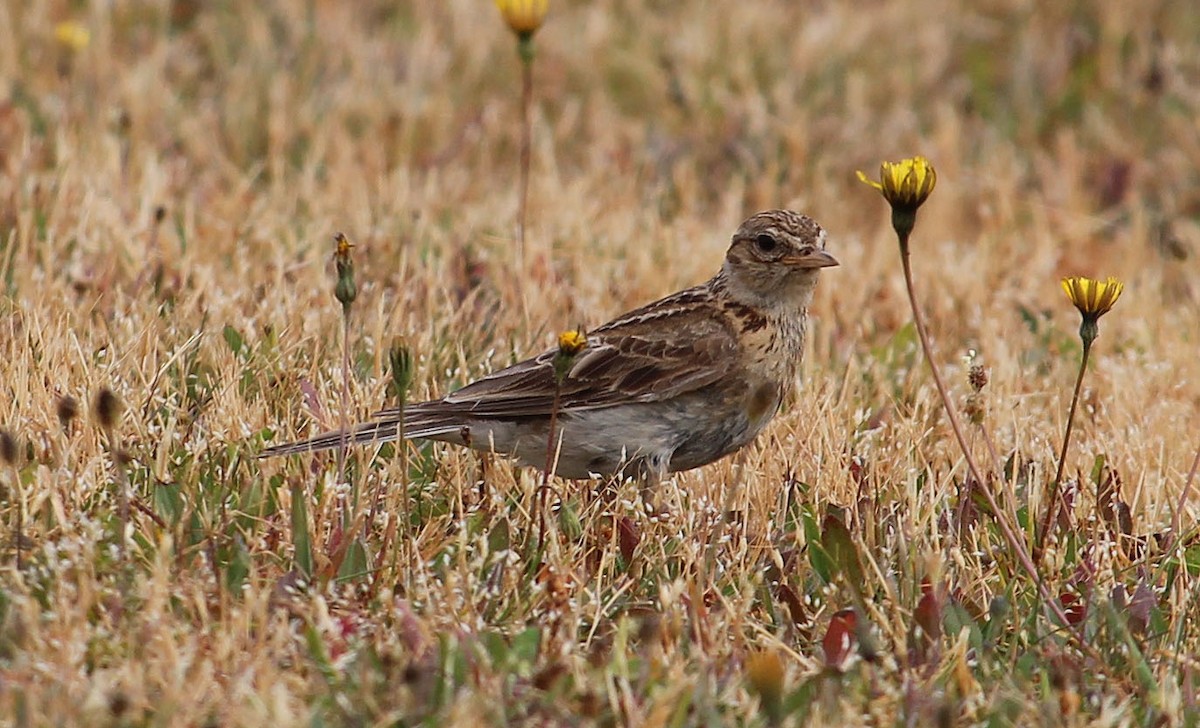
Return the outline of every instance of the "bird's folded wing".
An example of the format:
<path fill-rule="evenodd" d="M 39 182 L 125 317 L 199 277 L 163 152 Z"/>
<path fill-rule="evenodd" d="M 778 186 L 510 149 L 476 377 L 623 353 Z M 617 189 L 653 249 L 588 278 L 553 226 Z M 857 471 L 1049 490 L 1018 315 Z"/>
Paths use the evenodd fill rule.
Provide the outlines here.
<path fill-rule="evenodd" d="M 671 311 L 660 311 L 661 315 L 638 318 L 631 314 L 589 334 L 589 346 L 575 357 L 560 390 L 560 411 L 600 408 L 626 403 L 667 400 L 710 384 L 727 374 L 737 360 L 737 339 L 723 318 L 697 317 L 693 312 L 679 311 L 688 321 L 672 321 Z M 441 400 L 415 405 L 433 411 L 489 418 L 511 418 L 548 415 L 555 403 L 554 349 L 483 378 L 452 393 Z M 380 411 L 376 416 L 395 415 L 395 408 Z"/>

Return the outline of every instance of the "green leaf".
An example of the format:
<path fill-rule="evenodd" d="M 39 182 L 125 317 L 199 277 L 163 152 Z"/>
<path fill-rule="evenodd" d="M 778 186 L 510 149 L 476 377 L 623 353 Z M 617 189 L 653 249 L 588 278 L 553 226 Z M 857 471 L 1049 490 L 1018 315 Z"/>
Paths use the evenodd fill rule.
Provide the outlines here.
<path fill-rule="evenodd" d="M 234 328 L 230 325 L 225 325 L 223 329 L 223 336 L 228 346 L 234 354 L 240 356 L 244 347 L 244 341 L 242 335 Z"/>
<path fill-rule="evenodd" d="M 817 575 L 826 583 L 832 583 L 834 576 L 837 571 L 835 563 L 819 542 L 815 541 L 809 543 L 808 550 L 810 564 Z"/>
<path fill-rule="evenodd" d="M 292 538 L 295 551 L 294 555 L 296 568 L 307 577 L 311 577 L 313 572 L 313 557 L 309 530 L 306 500 L 303 488 L 299 484 L 292 486 L 291 513 Z"/>
<path fill-rule="evenodd" d="M 153 488 L 153 497 L 154 510 L 172 526 L 177 525 L 184 509 L 184 504 L 178 486 L 173 484 L 159 484 Z"/>
<path fill-rule="evenodd" d="M 861 587 L 864 583 L 864 575 L 860 556 L 840 509 L 831 506 L 822 523 L 822 536 L 821 543 L 836 566 L 839 572 L 843 574 L 851 585 L 856 588 Z"/>
<path fill-rule="evenodd" d="M 344 559 L 338 571 L 337 577 L 339 581 L 361 578 L 367 575 L 370 571 L 369 558 L 361 539 L 356 538 L 349 546 Z"/>
<path fill-rule="evenodd" d="M 510 658 L 514 667 L 534 665 L 540 648 L 541 630 L 537 627 L 529 627 L 514 637 L 510 652 Z"/>
<path fill-rule="evenodd" d="M 233 537 L 232 554 L 225 571 L 225 584 L 228 592 L 236 597 L 241 594 L 243 586 L 250 570 L 250 555 L 241 536 Z"/>

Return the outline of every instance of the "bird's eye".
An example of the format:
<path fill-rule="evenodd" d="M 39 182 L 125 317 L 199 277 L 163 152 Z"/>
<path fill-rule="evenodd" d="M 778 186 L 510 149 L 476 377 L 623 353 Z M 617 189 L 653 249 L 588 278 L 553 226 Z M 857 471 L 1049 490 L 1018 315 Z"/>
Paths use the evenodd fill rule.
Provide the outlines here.
<path fill-rule="evenodd" d="M 775 238 L 768 234 L 760 234 L 755 239 L 755 245 L 760 252 L 767 253 L 771 253 L 777 248 L 778 244 Z"/>

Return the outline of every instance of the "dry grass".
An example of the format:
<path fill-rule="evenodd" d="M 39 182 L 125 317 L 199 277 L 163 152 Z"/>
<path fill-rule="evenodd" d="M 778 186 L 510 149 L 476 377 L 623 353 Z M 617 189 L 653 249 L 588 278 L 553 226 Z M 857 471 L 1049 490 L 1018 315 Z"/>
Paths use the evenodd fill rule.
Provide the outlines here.
<path fill-rule="evenodd" d="M 779 711 L 818 724 L 1196 724 L 1200 548 L 1195 539 L 1196 496 L 1184 502 L 1174 549 L 1166 536 L 1200 440 L 1197 247 L 1200 243 L 1200 6 L 1186 2 L 1023 3 L 1016 0 L 846 3 L 557 2 L 538 42 L 528 257 L 513 256 L 519 73 L 512 38 L 484 0 L 384 2 L 5 2 L 0 10 L 0 258 L 0 426 L 17 438 L 18 460 L 0 471 L 4 559 L 0 588 L 0 723 L 248 725 L 337 724 L 765 724 L 776 654 L 783 669 Z M 332 234 L 354 238 L 360 291 L 351 322 L 353 416 L 386 399 L 388 345 L 401 334 L 416 353 L 414 397 L 432 396 L 550 344 L 556 330 L 589 324 L 711 275 L 735 226 L 747 213 L 779 205 L 809 212 L 826 226 L 842 266 L 823 276 L 800 396 L 748 452 L 665 485 L 666 515 L 648 519 L 632 484 L 607 503 L 579 484 L 555 482 L 557 515 L 544 554 L 531 549 L 536 474 L 449 448 L 415 444 L 409 454 L 408 537 L 381 555 L 383 517 L 340 558 L 339 500 L 387 486 L 390 519 L 403 512 L 399 453 L 353 453 L 348 489 L 336 486 L 334 457 L 255 461 L 259 446 L 338 423 L 342 380 L 339 307 L 332 297 Z M 963 357 L 973 349 L 989 371 L 987 427 L 1018 476 L 988 486 L 1018 510 L 1027 540 L 1044 507 L 1078 359 L 1077 317 L 1057 287 L 1062 274 L 1121 275 L 1128 289 L 1101 327 L 1070 458 L 1075 524 L 1048 552 L 1042 569 L 1049 593 L 1078 595 L 1088 655 L 1054 621 L 988 515 L 964 500 L 964 467 L 916 344 L 884 203 L 852 173 L 913 152 L 932 158 L 941 180 L 914 234 L 915 270 L 940 360 L 960 402 L 968 394 Z M 821 646 L 835 611 L 853 606 L 861 593 L 859 643 L 834 667 Z M 86 413 L 99 389 L 110 386 L 125 405 L 110 442 Z M 76 51 L 55 39 L 55 24 L 69 18 L 90 29 L 90 44 Z M 126 480 L 135 498 L 121 562 L 120 491 Z M 83 415 L 60 426 L 58 401 L 78 400 Z M 1110 473 L 1119 485 L 1116 507 L 1098 492 Z M 20 571 L 14 533 L 23 513 Z"/>

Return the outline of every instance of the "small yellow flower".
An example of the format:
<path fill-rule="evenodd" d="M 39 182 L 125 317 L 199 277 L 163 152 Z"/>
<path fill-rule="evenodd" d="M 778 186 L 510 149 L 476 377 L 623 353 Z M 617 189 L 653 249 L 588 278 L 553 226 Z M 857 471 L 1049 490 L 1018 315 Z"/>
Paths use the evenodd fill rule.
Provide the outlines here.
<path fill-rule="evenodd" d="M 776 723 L 780 715 L 781 703 L 784 690 L 785 673 L 784 664 L 778 653 L 772 649 L 751 654 L 745 661 L 745 677 L 751 689 L 760 699 L 762 707 L 772 719 L 772 723 Z"/>
<path fill-rule="evenodd" d="M 892 207 L 914 213 L 926 200 L 934 189 L 937 179 L 936 171 L 926 158 L 919 156 L 895 162 L 881 162 L 880 181 L 871 180 L 864 172 L 858 171 L 857 176 L 863 182 L 879 190 Z"/>
<path fill-rule="evenodd" d="M 552 363 L 556 382 L 560 387 L 566 379 L 576 356 L 589 345 L 584 330 L 580 329 L 563 331 L 558 337 L 558 349 L 553 358 Z"/>
<path fill-rule="evenodd" d="M 346 235 L 340 232 L 335 235 L 335 259 L 339 261 L 348 261 L 350 258 L 350 252 L 355 246 L 351 243 Z"/>
<path fill-rule="evenodd" d="M 572 357 L 578 354 L 586 348 L 588 344 L 586 334 L 581 330 L 568 330 L 559 334 L 558 339 L 559 354 Z"/>
<path fill-rule="evenodd" d="M 1061 284 L 1064 291 L 1072 303 L 1084 317 L 1094 320 L 1111 310 L 1123 291 L 1124 284 L 1117 278 L 1109 277 L 1104 281 L 1076 276 L 1062 279 Z"/>
<path fill-rule="evenodd" d="M 503 18 L 510 28 L 519 36 L 530 36 L 540 28 L 543 23 L 548 10 L 549 0 L 496 0 L 496 4 L 500 11 Z"/>
<path fill-rule="evenodd" d="M 81 51 L 90 44 L 90 32 L 87 27 L 77 21 L 64 21 L 55 25 L 54 36 L 57 42 L 74 52 Z"/>
<path fill-rule="evenodd" d="M 334 259 L 337 277 L 335 288 L 335 296 L 343 305 L 344 310 L 348 313 L 349 307 L 355 300 L 357 295 L 354 266 L 351 251 L 354 246 L 344 234 L 339 232 L 335 236 L 335 250 Z"/>

